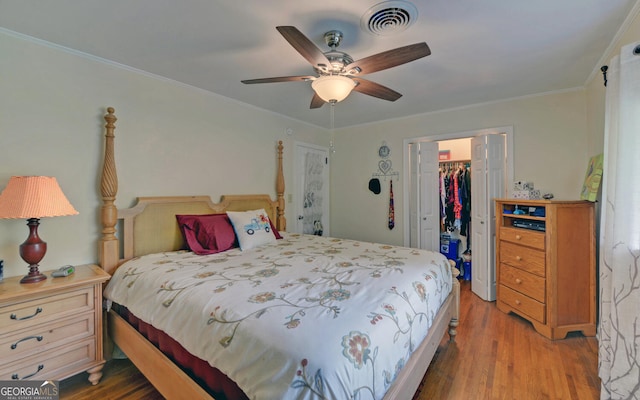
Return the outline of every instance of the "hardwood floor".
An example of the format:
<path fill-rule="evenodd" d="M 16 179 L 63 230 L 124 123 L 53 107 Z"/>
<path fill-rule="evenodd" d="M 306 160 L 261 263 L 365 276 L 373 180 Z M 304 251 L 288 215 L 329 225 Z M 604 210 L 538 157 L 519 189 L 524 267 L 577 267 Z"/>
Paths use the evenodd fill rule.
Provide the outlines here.
<path fill-rule="evenodd" d="M 461 315 L 456 342 L 448 343 L 448 336 L 444 338 L 413 400 L 450 399 L 503 399 L 508 400 L 551 399 L 569 399 L 590 400 L 599 398 L 600 381 L 597 375 L 597 342 L 595 338 L 587 338 L 578 333 L 573 333 L 564 340 L 551 341 L 536 333 L 529 322 L 512 314 L 507 315 L 497 310 L 495 303 L 484 302 L 471 292 L 469 282 L 463 282 L 461 294 Z M 101 382 L 96 386 L 92 386 L 84 373 L 60 382 L 60 399 L 87 399 L 98 400 L 141 399 L 155 400 L 163 398 L 128 360 L 115 360 L 107 362 Z"/>

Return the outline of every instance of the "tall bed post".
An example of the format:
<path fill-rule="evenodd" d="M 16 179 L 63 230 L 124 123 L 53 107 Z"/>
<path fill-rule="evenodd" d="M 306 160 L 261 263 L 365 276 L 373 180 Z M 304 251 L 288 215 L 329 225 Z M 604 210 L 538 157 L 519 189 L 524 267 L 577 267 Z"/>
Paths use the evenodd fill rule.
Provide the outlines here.
<path fill-rule="evenodd" d="M 283 142 L 279 140 L 277 150 L 277 174 L 276 187 L 278 207 L 277 214 L 277 220 L 276 225 L 279 230 L 286 231 L 286 219 L 284 215 L 285 203 L 284 197 L 285 185 L 284 177 L 283 172 Z"/>
<path fill-rule="evenodd" d="M 118 183 L 114 153 L 114 134 L 116 118 L 114 108 L 108 106 L 107 113 L 104 117 L 106 124 L 104 159 L 100 188 L 103 204 L 101 208 L 102 236 L 99 242 L 99 258 L 101 266 L 106 272 L 111 273 L 117 268 L 119 261 L 119 241 L 115 235 L 118 211 L 115 205 L 115 201 L 118 188 Z"/>

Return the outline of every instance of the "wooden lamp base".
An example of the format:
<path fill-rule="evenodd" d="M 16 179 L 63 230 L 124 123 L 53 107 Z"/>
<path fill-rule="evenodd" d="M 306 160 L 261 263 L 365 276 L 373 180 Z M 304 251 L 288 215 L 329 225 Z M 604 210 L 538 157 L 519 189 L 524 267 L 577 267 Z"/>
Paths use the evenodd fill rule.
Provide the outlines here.
<path fill-rule="evenodd" d="M 29 218 L 27 225 L 29 226 L 30 232 L 28 237 L 24 243 L 20 247 L 20 254 L 22 258 L 29 266 L 29 273 L 21 279 L 20 283 L 35 283 L 47 279 L 46 275 L 42 274 L 38 269 L 38 264 L 42 259 L 46 253 L 47 248 L 47 244 L 39 238 L 38 234 L 39 218 Z"/>

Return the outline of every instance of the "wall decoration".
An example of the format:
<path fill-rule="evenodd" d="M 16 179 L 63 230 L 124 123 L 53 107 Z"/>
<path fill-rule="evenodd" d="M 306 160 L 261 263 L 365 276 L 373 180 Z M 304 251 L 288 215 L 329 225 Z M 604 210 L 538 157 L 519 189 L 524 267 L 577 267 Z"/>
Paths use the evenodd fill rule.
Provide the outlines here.
<path fill-rule="evenodd" d="M 383 143 L 380 147 L 378 153 L 381 159 L 382 158 L 388 158 L 390 154 L 390 150 L 388 146 L 387 146 L 385 142 L 383 142 Z"/>
<path fill-rule="evenodd" d="M 382 159 L 378 163 L 378 170 L 372 174 L 373 178 L 384 178 L 391 177 L 389 178 L 399 180 L 399 172 L 393 170 L 392 166 L 392 162 L 390 158 L 391 149 L 387 145 L 384 141 L 378 150 L 378 156 Z"/>
<path fill-rule="evenodd" d="M 597 197 L 603 172 L 603 153 L 595 156 L 590 159 L 580 197 L 581 200 L 585 200 L 595 202 Z"/>

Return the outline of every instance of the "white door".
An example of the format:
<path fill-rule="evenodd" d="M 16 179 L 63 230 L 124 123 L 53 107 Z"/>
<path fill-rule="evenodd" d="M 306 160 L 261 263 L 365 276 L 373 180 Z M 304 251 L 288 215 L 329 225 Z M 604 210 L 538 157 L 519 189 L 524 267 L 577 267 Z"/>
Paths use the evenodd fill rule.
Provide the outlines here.
<path fill-rule="evenodd" d="M 409 143 L 409 168 L 410 172 L 409 193 L 409 234 L 410 238 L 409 242 L 409 246 L 413 248 L 420 248 L 420 238 L 419 234 L 420 226 L 419 204 L 420 200 L 419 181 L 419 159 L 420 143 Z"/>
<path fill-rule="evenodd" d="M 439 252 L 440 248 L 440 217 L 439 170 L 439 160 L 438 158 L 439 146 L 437 142 L 421 142 L 419 150 L 419 179 L 420 201 L 420 222 L 419 226 L 420 248 Z"/>
<path fill-rule="evenodd" d="M 471 145 L 471 182 L 472 200 L 471 237 L 472 259 L 472 291 L 484 300 L 494 301 L 496 297 L 495 234 L 495 211 L 493 199 L 504 197 L 506 193 L 506 176 L 505 139 L 503 134 L 491 134 L 471 138 Z"/>
<path fill-rule="evenodd" d="M 294 158 L 295 167 L 294 188 L 296 220 L 293 231 L 299 233 L 315 234 L 325 236 L 329 236 L 329 152 L 328 148 L 302 143 L 295 143 Z"/>

